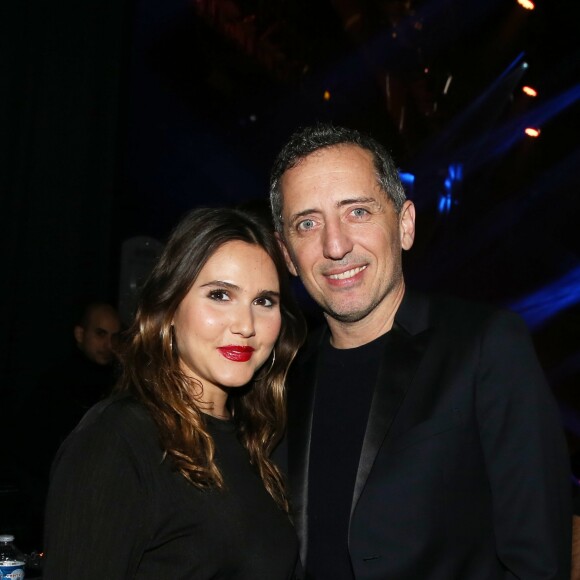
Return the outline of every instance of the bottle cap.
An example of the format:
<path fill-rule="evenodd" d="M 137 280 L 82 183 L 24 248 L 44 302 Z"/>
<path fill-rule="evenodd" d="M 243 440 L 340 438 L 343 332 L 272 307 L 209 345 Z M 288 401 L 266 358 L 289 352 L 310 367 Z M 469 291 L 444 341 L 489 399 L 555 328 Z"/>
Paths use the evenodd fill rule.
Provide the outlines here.
<path fill-rule="evenodd" d="M 14 535 L 6 534 L 2 534 L 4 535 L 0 535 L 0 542 L 10 542 L 14 541 Z"/>

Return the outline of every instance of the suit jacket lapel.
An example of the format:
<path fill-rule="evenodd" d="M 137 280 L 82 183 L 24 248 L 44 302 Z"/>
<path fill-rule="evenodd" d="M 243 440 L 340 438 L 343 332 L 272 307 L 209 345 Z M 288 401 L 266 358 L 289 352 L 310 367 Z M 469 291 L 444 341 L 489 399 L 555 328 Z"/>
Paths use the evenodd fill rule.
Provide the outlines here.
<path fill-rule="evenodd" d="M 427 322 L 427 303 L 417 296 L 406 294 L 397 314 L 393 328 L 387 335 L 383 358 L 376 382 L 360 458 L 351 507 L 351 517 L 371 470 L 380 447 L 388 435 L 393 422 L 404 399 L 428 344 L 429 334 L 426 330 Z"/>
<path fill-rule="evenodd" d="M 299 366 L 293 372 L 289 382 L 290 388 L 288 404 L 289 421 L 292 425 L 292 429 L 288 438 L 288 456 L 289 484 L 292 500 L 292 509 L 294 525 L 300 540 L 300 554 L 302 563 L 306 562 L 307 533 L 308 527 L 307 513 L 308 491 L 308 477 L 314 401 L 316 390 L 320 347 L 324 338 L 328 336 L 326 328 L 322 328 L 313 338 L 305 353 L 301 358 Z"/>

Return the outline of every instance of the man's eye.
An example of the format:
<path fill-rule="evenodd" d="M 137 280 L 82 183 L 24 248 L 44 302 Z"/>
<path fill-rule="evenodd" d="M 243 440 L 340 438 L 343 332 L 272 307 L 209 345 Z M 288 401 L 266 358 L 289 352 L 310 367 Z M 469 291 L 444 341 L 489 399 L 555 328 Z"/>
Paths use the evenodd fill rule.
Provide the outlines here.
<path fill-rule="evenodd" d="M 353 210 L 352 213 L 355 217 L 365 217 L 367 214 L 368 216 L 368 210 L 367 210 L 363 208 L 357 208 Z"/>
<path fill-rule="evenodd" d="M 209 298 L 213 300 L 220 301 L 226 301 L 230 300 L 230 298 L 226 290 L 217 289 L 219 290 L 212 290 L 209 294 Z"/>
<path fill-rule="evenodd" d="M 314 220 L 310 219 L 307 219 L 302 221 L 297 224 L 297 229 L 300 230 L 304 231 L 309 230 L 313 228 L 315 224 Z"/>

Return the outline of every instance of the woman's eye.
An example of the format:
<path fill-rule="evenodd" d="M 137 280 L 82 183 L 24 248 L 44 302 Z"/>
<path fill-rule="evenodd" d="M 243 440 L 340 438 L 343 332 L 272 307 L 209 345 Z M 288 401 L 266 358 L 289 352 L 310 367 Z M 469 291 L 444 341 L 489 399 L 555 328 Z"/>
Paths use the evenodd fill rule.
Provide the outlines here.
<path fill-rule="evenodd" d="M 209 298 L 213 300 L 220 301 L 226 301 L 230 300 L 230 298 L 226 290 L 217 290 L 212 290 L 209 294 Z"/>
<path fill-rule="evenodd" d="M 315 224 L 314 220 L 310 219 L 307 219 L 302 221 L 297 224 L 297 229 L 300 230 L 305 231 L 309 230 L 313 228 Z"/>
<path fill-rule="evenodd" d="M 275 302 L 274 300 L 268 297 L 264 296 L 262 297 L 256 298 L 253 303 L 259 306 L 270 307 L 274 306 Z"/>

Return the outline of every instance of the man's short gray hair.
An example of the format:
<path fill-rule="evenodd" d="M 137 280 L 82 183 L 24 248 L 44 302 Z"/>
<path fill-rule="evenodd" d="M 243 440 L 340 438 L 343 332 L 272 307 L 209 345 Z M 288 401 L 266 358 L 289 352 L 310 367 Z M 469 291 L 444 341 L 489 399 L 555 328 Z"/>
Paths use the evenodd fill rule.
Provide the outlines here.
<path fill-rule="evenodd" d="M 283 202 L 280 182 L 283 175 L 286 171 L 294 167 L 311 154 L 319 150 L 341 145 L 354 145 L 366 150 L 372 154 L 376 172 L 377 182 L 380 188 L 393 203 L 396 211 L 400 212 L 406 199 L 406 195 L 397 169 L 392 157 L 385 147 L 373 138 L 356 130 L 326 123 L 321 123 L 315 125 L 302 128 L 293 133 L 281 150 L 274 161 L 270 176 L 270 203 L 273 221 L 276 231 L 281 232 L 283 227 L 282 216 Z"/>

